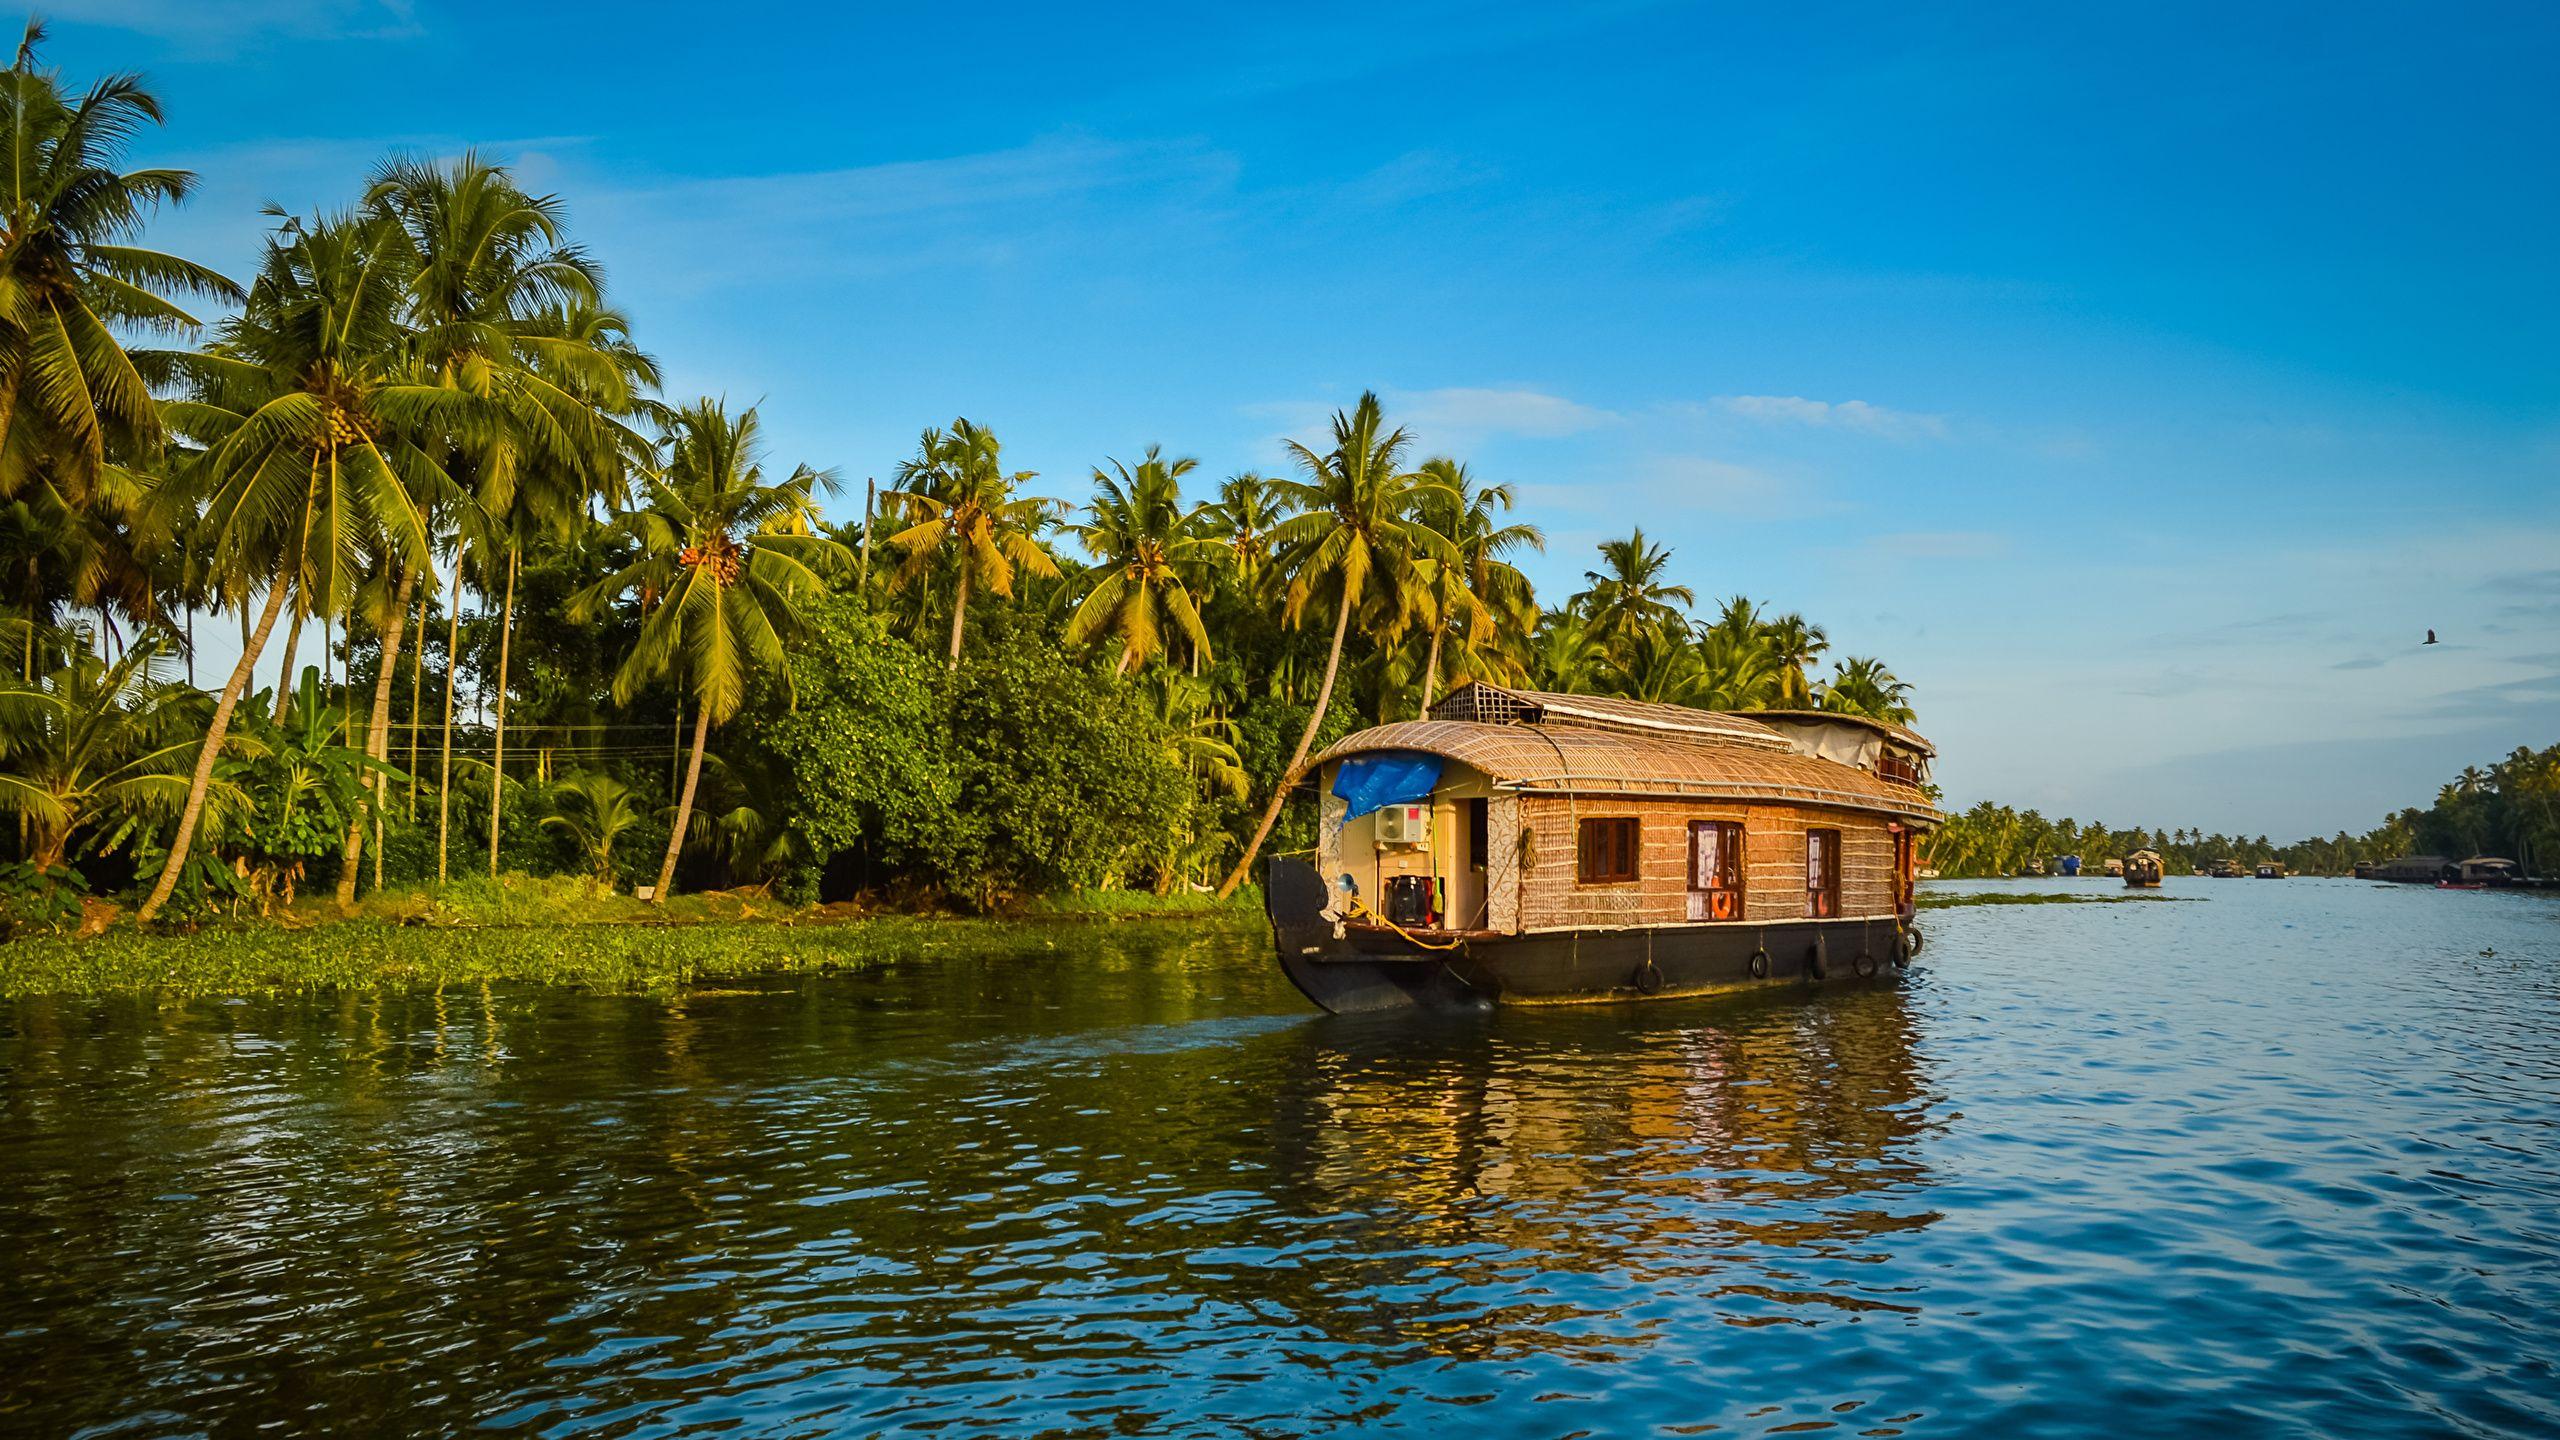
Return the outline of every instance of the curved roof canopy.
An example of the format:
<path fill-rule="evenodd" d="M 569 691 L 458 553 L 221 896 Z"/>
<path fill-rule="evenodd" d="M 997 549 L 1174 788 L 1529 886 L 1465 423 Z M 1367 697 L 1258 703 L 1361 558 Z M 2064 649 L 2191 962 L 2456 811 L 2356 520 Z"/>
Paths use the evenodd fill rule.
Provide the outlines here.
<path fill-rule="evenodd" d="M 1357 732 L 1335 743 L 1316 758 L 1319 764 L 1372 752 L 1401 750 L 1433 753 L 1484 772 L 1497 783 L 1517 791 L 1583 795 L 1688 796 L 1827 806 L 1875 812 L 1934 824 L 1940 817 L 1914 787 L 1891 783 L 1852 767 L 1795 753 L 1779 736 L 1776 748 L 1667 734 L 1645 734 L 1561 725 L 1498 724 L 1435 719 L 1394 723 Z"/>
<path fill-rule="evenodd" d="M 1897 744 L 1931 757 L 1936 756 L 1934 746 L 1923 737 L 1906 727 L 1895 723 L 1860 715 L 1813 709 L 1769 709 L 1751 711 L 1729 712 L 1736 718 L 1746 718 L 1780 727 L 1792 724 L 1838 724 L 1867 730 L 1878 734 Z"/>
<path fill-rule="evenodd" d="M 1637 733 L 1680 736 L 1773 750 L 1791 749 L 1791 742 L 1776 728 L 1737 714 L 1701 710 L 1693 707 L 1604 696 L 1532 691 L 1475 682 L 1460 688 L 1430 708 L 1434 720 L 1588 727 Z"/>

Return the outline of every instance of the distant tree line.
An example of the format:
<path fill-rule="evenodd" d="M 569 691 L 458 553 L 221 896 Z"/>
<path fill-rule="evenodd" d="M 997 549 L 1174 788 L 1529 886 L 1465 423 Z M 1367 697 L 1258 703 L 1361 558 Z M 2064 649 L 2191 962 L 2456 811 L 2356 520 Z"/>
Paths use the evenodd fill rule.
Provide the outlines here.
<path fill-rule="evenodd" d="M 2070 854 L 2094 868 L 2143 848 L 2157 850 L 2173 873 L 2200 869 L 2221 858 L 2252 866 L 2270 860 L 2303 874 L 2347 875 L 2358 862 L 2382 862 L 2414 854 L 2435 854 L 2458 860 L 2484 854 L 2517 860 L 2531 871 L 2548 871 L 2560 862 L 2560 744 L 2541 751 L 2521 747 L 2488 768 L 2468 767 L 2441 789 L 2431 807 L 2404 809 L 2362 835 L 2339 834 L 2276 845 L 2267 838 L 2204 833 L 2199 830 L 2115 829 L 2102 824 L 2047 819 L 2032 809 L 2022 812 L 1985 801 L 1956 815 L 1926 839 L 1927 864 L 1949 878 L 2013 875 Z"/>

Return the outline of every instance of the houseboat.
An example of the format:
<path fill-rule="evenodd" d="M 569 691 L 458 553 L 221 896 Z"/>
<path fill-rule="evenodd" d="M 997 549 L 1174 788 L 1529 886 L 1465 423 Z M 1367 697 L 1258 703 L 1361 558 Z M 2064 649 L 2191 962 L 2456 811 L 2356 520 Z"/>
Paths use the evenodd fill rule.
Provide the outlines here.
<path fill-rule="evenodd" d="M 1364 729 L 1330 746 L 1314 764 L 1321 813 L 1314 859 L 1274 858 L 1265 892 L 1281 966 L 1315 1004 L 1333 1012 L 1647 999 L 1773 984 L 1897 978 L 1921 949 L 1913 911 L 1919 837 L 1941 820 L 1922 789 L 1934 748 L 1904 727 L 1823 712 L 1722 713 L 1612 698 L 1535 692 L 1475 683 L 1449 695 L 1420 720 Z"/>
<path fill-rule="evenodd" d="M 2237 878 L 2243 876 L 2245 872 L 2241 869 L 2239 863 L 2229 858 L 2219 858 L 2211 861 L 2207 874 L 2212 878 Z"/>
<path fill-rule="evenodd" d="M 2436 883 L 2439 889 L 2485 889 L 2514 887 L 2522 881 L 2522 872 L 2516 862 L 2499 857 L 2475 856 L 2454 866 L 2450 874 Z"/>
<path fill-rule="evenodd" d="M 2158 888 L 2162 883 L 2164 868 L 2162 857 L 2154 850 L 2144 849 L 2135 852 L 2121 863 L 2125 885 L 2131 888 Z"/>
<path fill-rule="evenodd" d="M 2287 872 L 2281 865 L 2273 862 L 2262 862 L 2255 867 L 2255 878 L 2266 879 L 2275 879 L 2286 878 Z"/>
<path fill-rule="evenodd" d="M 2394 883 L 2432 885 L 2450 879 L 2458 879 L 2461 866 L 2447 857 L 2436 855 L 2409 855 L 2368 867 L 2365 878 Z"/>

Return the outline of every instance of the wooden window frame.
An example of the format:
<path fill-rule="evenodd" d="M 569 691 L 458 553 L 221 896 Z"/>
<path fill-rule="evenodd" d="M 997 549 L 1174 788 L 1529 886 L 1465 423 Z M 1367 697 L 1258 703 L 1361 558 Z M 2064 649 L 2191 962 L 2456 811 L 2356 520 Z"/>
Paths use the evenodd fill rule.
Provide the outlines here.
<path fill-rule="evenodd" d="M 1841 917 L 1843 890 L 1841 873 L 1844 848 L 1842 830 L 1830 827 L 1810 827 L 1805 830 L 1805 916 L 1811 919 L 1835 919 Z M 1817 884 L 1817 851 L 1827 863 L 1820 866 L 1822 884 Z"/>
<path fill-rule="evenodd" d="M 1743 822 L 1731 820 L 1691 820 L 1688 825 L 1687 891 L 1693 898 L 1688 919 L 1707 922 L 1739 922 L 1745 919 L 1748 906 L 1747 871 L 1745 861 L 1747 834 Z M 1718 853 L 1719 865 L 1715 884 L 1701 886 L 1698 879 L 1701 833 L 1710 829 L 1724 833 Z"/>
<path fill-rule="evenodd" d="M 1606 816 L 1580 819 L 1577 824 L 1575 877 L 1577 887 L 1595 887 L 1640 883 L 1642 867 L 1642 832 L 1640 818 L 1632 816 Z M 1611 860 L 1623 859 L 1625 869 L 1604 871 L 1594 869 L 1595 848 L 1605 848 L 1623 854 L 1602 857 Z M 1616 834 L 1623 826 L 1624 842 L 1595 847 L 1595 841 L 1604 832 L 1601 827 L 1610 827 L 1606 833 Z"/>

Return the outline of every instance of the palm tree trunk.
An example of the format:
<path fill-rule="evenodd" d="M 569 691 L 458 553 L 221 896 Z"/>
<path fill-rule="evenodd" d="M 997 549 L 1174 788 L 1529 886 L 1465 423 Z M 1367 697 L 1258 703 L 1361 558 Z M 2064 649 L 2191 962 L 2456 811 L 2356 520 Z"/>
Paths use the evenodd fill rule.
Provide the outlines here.
<path fill-rule="evenodd" d="M 415 578 L 414 569 L 403 564 L 397 586 L 395 606 L 381 640 L 381 657 L 365 739 L 365 754 L 378 761 L 387 760 L 390 701 L 396 675 L 396 661 L 404 635 Z M 351 821 L 343 847 L 342 868 L 337 887 L 336 901 L 342 912 L 352 907 L 357 886 L 359 863 L 363 852 L 365 817 L 360 815 Z M 377 825 L 383 801 L 384 776 L 377 769 L 366 776 Z"/>
<path fill-rule="evenodd" d="M 949 646 L 949 667 L 956 671 L 961 657 L 966 605 L 969 597 L 971 574 L 965 559 L 960 567 Z"/>
<path fill-rule="evenodd" d="M 416 643 L 412 645 L 413 668 L 411 702 L 407 708 L 408 726 L 410 730 L 409 765 L 408 820 L 414 824 L 419 786 L 420 733 L 419 716 L 423 677 L 423 660 L 431 587 L 417 595 Z M 377 871 L 379 867 L 379 839 L 377 835 Z"/>
<path fill-rule="evenodd" d="M 508 675 L 511 647 L 513 600 L 517 580 L 519 553 L 510 547 L 502 613 L 501 644 L 494 711 L 491 810 L 489 829 L 489 873 L 493 880 L 498 876 L 503 790 L 503 768 Z"/>
<path fill-rule="evenodd" d="M 1342 595 L 1327 664 L 1314 709 L 1289 763 L 1275 787 L 1271 802 L 1238 863 L 1217 891 L 1220 900 L 1229 897 L 1246 876 L 1262 844 L 1267 839 L 1303 769 L 1312 742 L 1322 725 L 1336 680 L 1351 610 L 1351 596 Z"/>
<path fill-rule="evenodd" d="M 1428 719 L 1436 686 L 1438 665 L 1442 647 L 1443 627 L 1435 622 L 1432 630 L 1417 719 Z"/>
<path fill-rule="evenodd" d="M 442 887 L 449 879 L 448 852 L 450 809 L 450 778 L 458 660 L 459 597 L 462 577 L 461 555 L 458 544 L 449 596 L 448 633 L 448 669 L 444 691 L 439 792 L 437 884 Z"/>
<path fill-rule="evenodd" d="M 697 787 L 710 721 L 710 711 L 707 705 L 696 704 L 697 715 L 689 761 L 680 794 L 669 843 L 651 900 L 652 904 L 663 906 L 670 892 L 673 876 L 683 844 Z"/>
<path fill-rule="evenodd" d="M 181 812 L 166 862 L 153 889 L 137 913 L 137 924 L 148 923 L 166 903 L 184 867 L 201 817 L 212 774 L 234 710 L 248 683 L 257 658 L 286 600 L 290 568 L 280 566 L 254 631 L 220 697 L 192 776 L 188 797 Z"/>
<path fill-rule="evenodd" d="M 293 667 L 296 661 L 299 641 L 306 617 L 303 604 L 297 599 L 288 627 L 271 721 L 280 725 L 285 719 L 294 687 Z"/>

